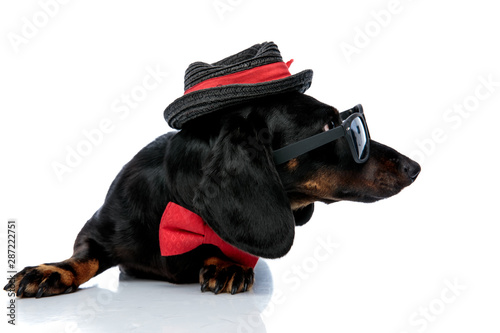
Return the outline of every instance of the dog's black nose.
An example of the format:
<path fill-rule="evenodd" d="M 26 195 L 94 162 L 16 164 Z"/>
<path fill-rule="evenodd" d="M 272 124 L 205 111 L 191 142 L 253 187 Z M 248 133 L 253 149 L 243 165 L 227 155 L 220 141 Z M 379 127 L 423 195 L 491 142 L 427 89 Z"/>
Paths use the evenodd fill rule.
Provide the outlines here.
<path fill-rule="evenodd" d="M 408 158 L 407 158 L 402 161 L 401 166 L 402 169 L 405 174 L 409 177 L 412 182 L 414 182 L 418 176 L 421 170 L 421 169 L 420 165 L 416 162 Z"/>

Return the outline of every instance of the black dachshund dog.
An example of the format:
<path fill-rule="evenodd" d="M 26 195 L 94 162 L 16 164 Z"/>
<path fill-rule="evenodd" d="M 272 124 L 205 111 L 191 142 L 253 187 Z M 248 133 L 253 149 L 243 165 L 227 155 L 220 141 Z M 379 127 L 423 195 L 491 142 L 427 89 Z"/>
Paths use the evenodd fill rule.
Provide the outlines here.
<path fill-rule="evenodd" d="M 314 202 L 332 203 L 343 200 L 373 202 L 393 196 L 414 182 L 420 171 L 418 164 L 391 148 L 370 139 L 369 156 L 364 163 L 356 163 L 346 138 L 335 140 L 280 164 L 273 162 L 273 152 L 282 147 L 342 125 L 343 119 L 336 109 L 300 92 L 289 92 L 255 100 L 230 107 L 229 111 L 212 113 L 190 121 L 179 131 L 166 133 L 141 150 L 121 171 L 111 185 L 103 205 L 85 225 L 76 238 L 73 256 L 65 261 L 25 268 L 12 278 L 5 289 L 15 291 L 18 297 L 41 297 L 73 292 L 83 283 L 111 267 L 119 265 L 122 271 L 133 276 L 163 280 L 175 283 L 200 283 L 202 291 L 238 293 L 251 289 L 253 282 L 253 269 L 231 260 L 215 245 L 203 244 L 186 253 L 173 256 L 162 256 L 158 244 L 160 220 L 167 204 L 173 202 L 203 217 L 221 238 L 244 251 L 263 258 L 277 258 L 287 254 L 293 242 L 294 227 L 305 224 L 313 214 Z"/>

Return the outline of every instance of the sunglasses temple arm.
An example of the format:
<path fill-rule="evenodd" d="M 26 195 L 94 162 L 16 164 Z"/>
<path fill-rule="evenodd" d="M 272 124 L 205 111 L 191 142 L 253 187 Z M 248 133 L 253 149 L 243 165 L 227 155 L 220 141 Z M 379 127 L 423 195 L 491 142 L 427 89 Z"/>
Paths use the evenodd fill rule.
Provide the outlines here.
<path fill-rule="evenodd" d="M 277 165 L 281 164 L 290 160 L 307 152 L 317 148 L 335 140 L 336 140 L 345 135 L 344 127 L 338 127 L 327 131 L 323 132 L 310 137 L 299 141 L 274 151 L 273 154 L 274 163 Z"/>

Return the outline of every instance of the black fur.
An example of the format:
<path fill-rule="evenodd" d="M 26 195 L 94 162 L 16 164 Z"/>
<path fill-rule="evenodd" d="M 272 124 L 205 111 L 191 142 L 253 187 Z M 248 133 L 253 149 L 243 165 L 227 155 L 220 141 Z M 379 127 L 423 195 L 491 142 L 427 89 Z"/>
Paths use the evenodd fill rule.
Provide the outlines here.
<path fill-rule="evenodd" d="M 301 93 L 290 93 L 258 100 L 194 120 L 178 132 L 170 132 L 158 138 L 139 152 L 121 171 L 111 185 L 103 205 L 84 226 L 75 242 L 73 259 L 86 260 L 97 259 L 99 266 L 95 275 L 117 264 L 128 274 L 180 283 L 200 281 L 199 274 L 206 260 L 213 257 L 226 259 L 219 249 L 210 245 L 204 245 L 188 253 L 172 257 L 162 257 L 159 250 L 158 234 L 161 217 L 168 202 L 172 201 L 200 215 L 221 238 L 245 251 L 266 258 L 277 258 L 286 254 L 292 245 L 294 236 L 294 225 L 304 225 L 313 215 L 315 200 L 330 203 L 345 199 L 366 202 L 372 202 L 395 194 L 413 182 L 420 169 L 419 165 L 388 147 L 372 142 L 370 159 L 363 165 L 354 163 L 345 140 L 338 140 L 301 156 L 283 165 L 275 166 L 272 159 L 272 150 L 320 132 L 328 122 L 341 123 L 336 109 Z M 10 283 L 24 286 L 31 283 L 18 276 Z M 210 289 L 206 280 L 202 286 Z M 211 289 L 221 291 L 220 285 Z M 230 292 L 239 290 L 234 285 Z"/>

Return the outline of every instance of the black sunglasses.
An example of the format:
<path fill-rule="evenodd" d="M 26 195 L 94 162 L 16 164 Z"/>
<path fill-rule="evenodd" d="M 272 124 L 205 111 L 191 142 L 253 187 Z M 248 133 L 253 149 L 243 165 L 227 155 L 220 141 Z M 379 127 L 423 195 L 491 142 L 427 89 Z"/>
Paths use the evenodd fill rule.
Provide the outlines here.
<path fill-rule="evenodd" d="M 310 151 L 345 136 L 354 159 L 358 163 L 363 163 L 369 158 L 370 136 L 364 115 L 362 106 L 359 104 L 354 107 L 341 113 L 340 116 L 342 121 L 341 125 L 278 149 L 274 151 L 273 156 L 275 164 L 281 164 Z"/>

